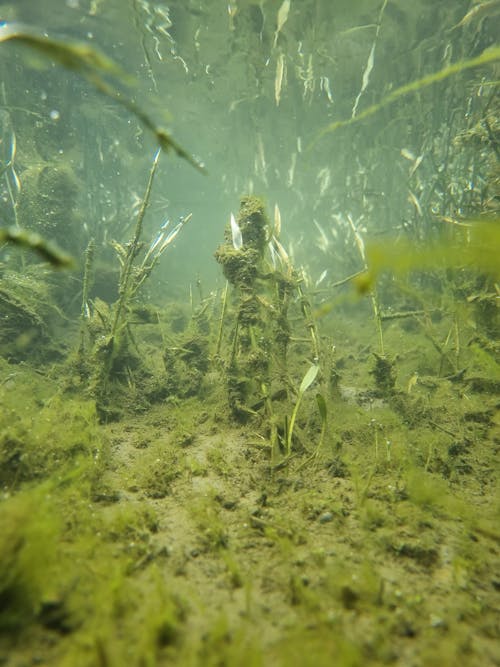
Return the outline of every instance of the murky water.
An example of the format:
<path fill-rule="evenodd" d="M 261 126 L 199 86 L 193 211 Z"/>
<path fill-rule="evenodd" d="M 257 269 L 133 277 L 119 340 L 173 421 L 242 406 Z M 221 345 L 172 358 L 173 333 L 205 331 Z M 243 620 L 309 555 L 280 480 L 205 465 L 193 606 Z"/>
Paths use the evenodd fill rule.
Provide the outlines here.
<path fill-rule="evenodd" d="M 496 564 L 498 558 L 499 312 L 499 2 L 359 0 L 185 0 L 20 0 L 0 3 L 0 408 L 0 663 L 7 665 L 233 665 L 500 664 Z"/>

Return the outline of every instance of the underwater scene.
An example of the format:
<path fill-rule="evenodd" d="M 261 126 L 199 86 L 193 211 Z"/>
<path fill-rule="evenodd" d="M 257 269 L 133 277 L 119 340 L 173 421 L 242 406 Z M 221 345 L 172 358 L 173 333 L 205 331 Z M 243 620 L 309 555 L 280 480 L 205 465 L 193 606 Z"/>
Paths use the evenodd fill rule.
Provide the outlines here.
<path fill-rule="evenodd" d="M 7 667 L 355 667 L 373 666 L 435 667 L 500 665 L 500 40 L 500 0 L 0 0 L 0 665 Z"/>

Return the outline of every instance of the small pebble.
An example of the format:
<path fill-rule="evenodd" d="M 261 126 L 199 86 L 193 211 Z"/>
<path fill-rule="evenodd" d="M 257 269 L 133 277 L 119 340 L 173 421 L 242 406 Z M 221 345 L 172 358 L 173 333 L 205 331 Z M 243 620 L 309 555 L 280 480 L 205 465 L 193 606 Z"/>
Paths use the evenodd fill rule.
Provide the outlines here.
<path fill-rule="evenodd" d="M 333 514 L 330 512 L 325 512 L 319 516 L 319 522 L 322 524 L 330 522 L 333 520 Z"/>

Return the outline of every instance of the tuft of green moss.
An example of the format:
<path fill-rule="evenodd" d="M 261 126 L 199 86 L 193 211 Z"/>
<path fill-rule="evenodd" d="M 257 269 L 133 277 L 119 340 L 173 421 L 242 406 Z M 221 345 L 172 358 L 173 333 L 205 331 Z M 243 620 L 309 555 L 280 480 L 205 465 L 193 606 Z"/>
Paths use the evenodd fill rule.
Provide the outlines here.
<path fill-rule="evenodd" d="M 48 486 L 43 486 L 4 499 L 0 503 L 0 633 L 10 633 L 22 629 L 40 614 L 45 601 L 53 596 L 51 575 L 57 563 L 58 553 L 58 541 L 61 529 L 60 522 L 52 507 Z"/>

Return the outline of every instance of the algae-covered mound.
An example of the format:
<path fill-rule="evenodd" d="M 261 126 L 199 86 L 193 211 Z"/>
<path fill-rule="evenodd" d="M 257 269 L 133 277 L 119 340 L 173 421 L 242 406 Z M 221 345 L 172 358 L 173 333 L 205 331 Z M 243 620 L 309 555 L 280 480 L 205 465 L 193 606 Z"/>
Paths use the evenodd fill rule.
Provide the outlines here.
<path fill-rule="evenodd" d="M 54 512 L 49 501 L 49 490 L 46 486 L 35 491 L 20 493 L 9 499 L 3 499 L 1 503 L 0 524 L 0 598 L 2 602 L 0 616 L 0 635 L 17 634 L 30 625 L 41 614 L 44 603 L 49 601 L 52 593 L 52 579 L 56 571 L 58 558 L 57 550 L 61 527 L 59 518 Z"/>

